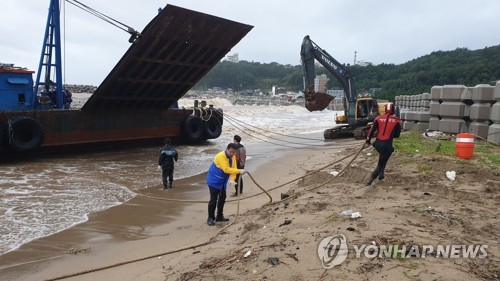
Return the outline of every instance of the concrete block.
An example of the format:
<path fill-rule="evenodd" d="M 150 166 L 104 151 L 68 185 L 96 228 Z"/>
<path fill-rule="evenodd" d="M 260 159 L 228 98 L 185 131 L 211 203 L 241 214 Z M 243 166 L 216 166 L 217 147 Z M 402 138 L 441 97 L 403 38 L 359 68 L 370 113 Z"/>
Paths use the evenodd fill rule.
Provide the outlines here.
<path fill-rule="evenodd" d="M 470 113 L 469 115 L 472 120 L 477 121 L 482 121 L 489 120 L 491 115 L 491 105 L 488 103 L 474 103 L 474 104 L 470 106 Z"/>
<path fill-rule="evenodd" d="M 441 95 L 440 99 L 443 101 L 461 101 L 463 100 L 462 96 L 466 97 L 467 95 L 467 89 L 468 88 L 463 85 L 444 85 L 442 88 Z"/>
<path fill-rule="evenodd" d="M 444 87 L 440 86 L 433 86 L 431 89 L 431 93 L 430 93 L 432 102 L 433 101 L 441 101 L 441 96 L 442 88 Z"/>
<path fill-rule="evenodd" d="M 431 97 L 430 93 L 425 93 L 421 94 L 422 96 L 422 100 L 430 100 L 431 98 Z"/>
<path fill-rule="evenodd" d="M 472 95 L 471 99 L 476 103 L 477 102 L 489 102 L 493 100 L 495 87 L 491 86 L 488 84 L 480 84 L 472 88 Z"/>
<path fill-rule="evenodd" d="M 500 82 L 497 82 L 495 87 L 494 94 L 494 99 L 498 101 L 500 101 Z"/>
<path fill-rule="evenodd" d="M 442 101 L 444 102 L 440 104 L 439 116 L 443 117 L 447 117 L 462 118 L 465 116 L 465 110 L 466 106 L 464 103 L 457 101 Z"/>
<path fill-rule="evenodd" d="M 414 121 L 415 119 L 415 112 L 413 111 L 408 111 L 406 115 L 406 120 L 409 121 Z"/>
<path fill-rule="evenodd" d="M 410 121 L 404 121 L 402 125 L 404 131 L 405 130 L 412 130 L 413 128 L 413 126 L 414 122 Z"/>
<path fill-rule="evenodd" d="M 428 112 L 416 112 L 414 115 L 414 120 L 418 121 L 419 122 L 429 122 L 431 116 L 430 115 Z"/>
<path fill-rule="evenodd" d="M 432 117 L 433 116 L 439 116 L 440 108 L 440 103 L 436 101 L 431 101 L 430 103 L 430 107 L 429 111 Z"/>
<path fill-rule="evenodd" d="M 493 105 L 491 108 L 490 120 L 495 123 L 500 123 L 500 102 L 498 102 L 494 104 Z"/>
<path fill-rule="evenodd" d="M 429 130 L 436 131 L 440 130 L 439 129 L 439 125 L 440 119 L 437 117 L 431 117 L 429 120 Z"/>
<path fill-rule="evenodd" d="M 413 124 L 413 130 L 420 131 L 422 132 L 427 130 L 428 128 L 429 130 L 429 122 L 418 122 Z"/>
<path fill-rule="evenodd" d="M 439 131 L 447 133 L 451 133 L 455 134 L 465 132 L 467 132 L 467 125 L 465 121 L 461 119 L 456 119 L 444 118 L 440 120 L 439 125 Z"/>
<path fill-rule="evenodd" d="M 469 125 L 468 130 L 469 132 L 479 136 L 486 139 L 488 136 L 489 127 L 490 125 L 488 121 L 484 121 L 486 122 L 471 122 Z"/>
<path fill-rule="evenodd" d="M 487 140 L 496 144 L 500 144 L 500 124 L 493 124 L 489 126 L 488 136 Z"/>
<path fill-rule="evenodd" d="M 429 108 L 430 106 L 431 101 L 429 100 L 424 100 L 421 102 L 421 106 L 424 107 Z"/>

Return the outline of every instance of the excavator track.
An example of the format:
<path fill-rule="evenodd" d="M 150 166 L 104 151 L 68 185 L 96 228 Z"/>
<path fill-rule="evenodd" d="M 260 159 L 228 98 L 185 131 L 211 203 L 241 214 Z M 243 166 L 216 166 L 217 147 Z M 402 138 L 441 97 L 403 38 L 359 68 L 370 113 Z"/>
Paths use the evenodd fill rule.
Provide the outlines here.
<path fill-rule="evenodd" d="M 352 130 L 346 125 L 341 125 L 330 129 L 326 129 L 324 132 L 324 139 L 333 139 L 344 138 L 348 138 L 353 136 Z"/>
<path fill-rule="evenodd" d="M 355 139 L 366 139 L 368 135 L 370 127 L 371 126 L 366 125 L 366 126 L 359 127 L 354 130 L 353 129 L 353 134 Z"/>

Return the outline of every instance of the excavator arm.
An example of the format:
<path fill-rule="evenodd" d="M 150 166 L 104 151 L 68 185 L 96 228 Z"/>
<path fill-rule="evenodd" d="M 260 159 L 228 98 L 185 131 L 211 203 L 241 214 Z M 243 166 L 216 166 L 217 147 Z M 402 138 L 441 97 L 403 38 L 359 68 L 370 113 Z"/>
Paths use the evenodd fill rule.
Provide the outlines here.
<path fill-rule="evenodd" d="M 326 108 L 333 98 L 329 95 L 327 93 L 315 92 L 314 87 L 314 80 L 316 76 L 314 61 L 317 60 L 322 65 L 339 81 L 343 88 L 345 93 L 343 103 L 344 104 L 345 116 L 347 116 L 352 103 L 357 97 L 354 81 L 348 69 L 341 64 L 325 51 L 312 41 L 308 35 L 304 37 L 301 47 L 301 59 L 303 71 L 304 89 L 305 98 L 306 102 L 305 106 L 310 111 L 322 110 Z"/>

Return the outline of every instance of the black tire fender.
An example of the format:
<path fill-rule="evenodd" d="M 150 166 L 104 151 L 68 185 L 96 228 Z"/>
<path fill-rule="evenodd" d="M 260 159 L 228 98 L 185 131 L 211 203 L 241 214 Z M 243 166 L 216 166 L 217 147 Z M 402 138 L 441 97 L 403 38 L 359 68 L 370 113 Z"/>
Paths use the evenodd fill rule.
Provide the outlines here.
<path fill-rule="evenodd" d="M 6 140 L 5 136 L 5 132 L 6 130 L 4 125 L 2 125 L 4 124 L 0 125 L 0 148 L 3 148 L 5 144 Z"/>
<path fill-rule="evenodd" d="M 221 135 L 222 131 L 222 125 L 219 119 L 215 117 L 211 117 L 211 118 L 204 122 L 205 128 L 205 134 L 207 139 L 215 139 L 219 137 Z"/>
<path fill-rule="evenodd" d="M 204 134 L 205 128 L 203 120 L 201 118 L 194 115 L 189 115 L 183 122 L 182 127 L 182 131 L 183 135 L 187 140 L 192 141 L 199 141 L 203 139 L 204 138 Z"/>
<path fill-rule="evenodd" d="M 33 151 L 37 149 L 43 144 L 45 137 L 45 130 L 40 121 L 31 117 L 22 116 L 20 117 L 14 117 L 9 119 L 8 134 L 8 142 L 10 147 L 16 151 L 23 152 L 28 152 Z"/>

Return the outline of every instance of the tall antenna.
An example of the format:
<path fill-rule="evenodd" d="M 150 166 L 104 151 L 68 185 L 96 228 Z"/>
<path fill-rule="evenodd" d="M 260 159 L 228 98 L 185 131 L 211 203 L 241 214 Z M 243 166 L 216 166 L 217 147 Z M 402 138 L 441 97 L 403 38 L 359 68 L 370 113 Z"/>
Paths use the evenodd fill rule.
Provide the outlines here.
<path fill-rule="evenodd" d="M 355 49 L 354 54 L 354 65 L 356 65 L 356 58 L 357 52 Z"/>

